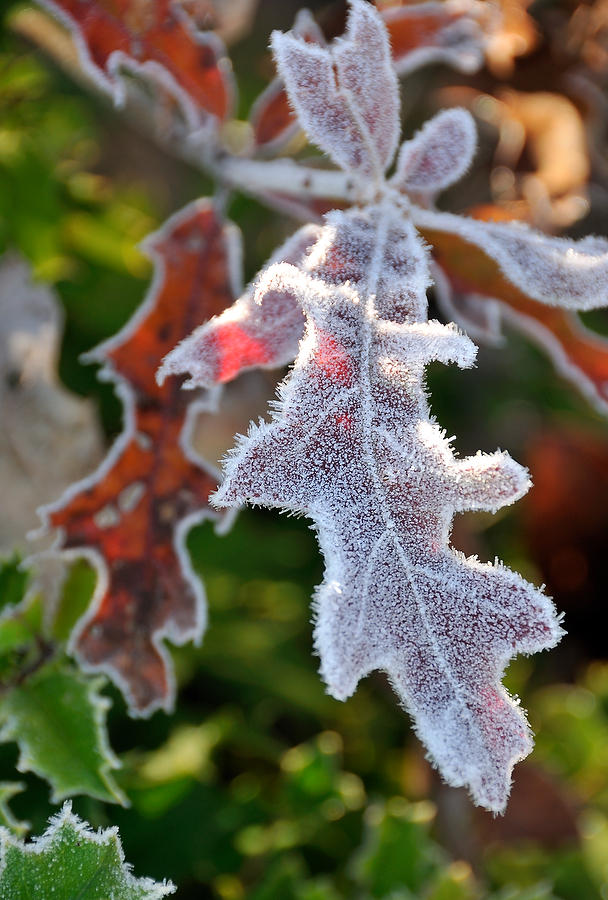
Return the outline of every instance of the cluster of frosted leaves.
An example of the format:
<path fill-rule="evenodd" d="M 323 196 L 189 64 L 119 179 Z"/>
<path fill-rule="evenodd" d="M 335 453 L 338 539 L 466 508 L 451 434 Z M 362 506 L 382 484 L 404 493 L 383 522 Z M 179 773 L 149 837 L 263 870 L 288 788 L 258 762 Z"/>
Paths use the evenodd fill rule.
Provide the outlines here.
<path fill-rule="evenodd" d="M 393 63 L 399 75 L 406 75 L 429 64 L 440 62 L 467 73 L 476 72 L 483 63 L 485 46 L 496 25 L 496 10 L 490 10 L 487 5 L 473 0 L 442 0 L 396 6 L 390 2 L 378 2 L 377 6 L 389 35 Z M 250 120 L 256 150 L 267 154 L 285 150 L 299 130 L 298 121 L 290 105 L 282 78 L 278 75 L 256 100 L 251 109 Z M 326 41 L 322 31 L 308 10 L 304 9 L 298 12 L 291 33 L 303 41 L 325 47 Z"/>
<path fill-rule="evenodd" d="M 60 813 L 52 818 L 46 833 L 28 843 L 15 838 L 6 828 L 0 828 L 0 896 L 5 900 L 23 900 L 27 898 L 77 898 L 83 900 L 158 900 L 175 892 L 175 887 L 169 882 L 158 883 L 148 878 L 136 878 L 125 861 L 117 828 L 111 828 L 95 832 L 72 812 L 70 803 L 66 803 Z"/>
<path fill-rule="evenodd" d="M 364 190 L 370 174 L 390 164 L 398 136 L 398 86 L 382 21 L 370 5 L 354 0 L 346 36 L 331 47 L 318 46 L 292 35 L 273 34 L 273 41 L 278 67 L 294 106 L 311 139 L 351 173 Z M 484 280 L 480 292 L 491 296 L 497 285 L 513 307 L 514 293 L 541 304 L 575 311 L 608 305 L 608 242 L 598 238 L 571 241 L 546 236 L 522 225 L 487 223 L 411 204 L 411 219 L 428 242 L 451 254 L 450 263 L 467 270 L 467 260 L 474 260 L 472 282 Z M 294 291 L 255 292 L 255 283 L 229 310 L 200 327 L 165 358 L 162 374 L 189 374 L 189 387 L 208 387 L 231 379 L 249 367 L 279 367 L 295 359 L 305 322 Z M 461 108 L 438 113 L 412 140 L 402 143 L 393 177 L 383 190 L 397 198 L 407 196 L 430 203 L 435 196 L 463 176 L 474 158 L 476 146 L 475 124 L 469 113 Z M 300 230 L 271 258 L 263 271 L 278 261 L 297 264 L 318 232 L 312 224 Z"/>
<path fill-rule="evenodd" d="M 355 172 L 363 179 L 379 179 L 395 153 L 399 135 L 399 94 L 397 78 L 392 62 L 388 36 L 377 13 L 361 0 L 353 5 L 345 38 L 336 40 L 333 46 L 328 48 L 305 42 L 289 34 L 273 32 L 271 42 L 277 66 L 299 120 L 311 139 L 317 144 L 342 168 Z M 370 56 L 375 65 L 369 65 Z"/>
<path fill-rule="evenodd" d="M 191 384 L 211 385 L 241 371 L 229 356 L 231 328 L 248 339 L 243 367 L 281 365 L 297 353 L 294 369 L 282 386 L 271 422 L 253 426 L 226 463 L 225 479 L 213 502 L 222 507 L 251 502 L 307 515 L 314 521 L 326 562 L 325 578 L 316 598 L 316 641 L 323 676 L 333 696 L 344 700 L 360 679 L 375 668 L 386 671 L 438 768 L 452 785 L 467 785 L 476 801 L 492 810 L 504 809 L 513 764 L 530 752 L 531 738 L 524 714 L 499 682 L 506 664 L 516 653 L 530 653 L 554 645 L 562 634 L 553 606 L 543 593 L 504 567 L 465 558 L 448 544 L 453 514 L 466 510 L 495 510 L 519 498 L 529 487 L 527 472 L 503 452 L 458 459 L 431 417 L 424 386 L 424 368 L 431 359 L 471 366 L 476 348 L 456 327 L 427 321 L 426 290 L 430 282 L 428 253 L 417 231 L 457 237 L 479 250 L 503 278 L 541 302 L 575 309 L 607 304 L 607 243 L 594 239 L 571 244 L 517 227 L 464 220 L 428 208 L 436 194 L 464 174 L 475 153 L 475 131 L 469 114 L 459 109 L 441 113 L 400 150 L 393 179 L 383 180 L 398 142 L 398 90 L 384 26 L 373 6 L 353 0 L 346 36 L 327 48 L 308 44 L 290 35 L 273 34 L 274 53 L 293 106 L 312 139 L 359 183 L 362 198 L 371 181 L 370 203 L 356 210 L 328 214 L 321 229 L 300 231 L 278 254 L 234 307 L 202 328 L 166 358 L 164 372 L 191 374 Z"/>
<path fill-rule="evenodd" d="M 504 808 L 512 765 L 532 747 L 525 717 L 499 683 L 506 663 L 516 652 L 530 653 L 554 644 L 561 633 L 551 604 L 541 592 L 504 567 L 464 558 L 447 544 L 454 512 L 475 509 L 495 510 L 523 495 L 529 484 L 526 471 L 503 453 L 457 459 L 429 412 L 424 386 L 424 367 L 431 359 L 471 366 L 475 356 L 474 344 L 454 327 L 426 321 L 426 289 L 429 283 L 427 253 L 414 228 L 391 202 L 364 210 L 330 214 L 319 238 L 298 267 L 283 263 L 270 268 L 257 285 L 258 297 L 278 289 L 296 294 L 308 321 L 292 375 L 283 384 L 272 422 L 253 427 L 226 465 L 226 478 L 214 501 L 220 507 L 248 501 L 308 515 L 314 521 L 326 562 L 325 578 L 316 598 L 316 646 L 321 658 L 321 672 L 332 695 L 343 700 L 353 692 L 359 679 L 375 669 L 385 670 L 439 769 L 452 785 L 467 785 L 477 802 L 495 811 Z"/>

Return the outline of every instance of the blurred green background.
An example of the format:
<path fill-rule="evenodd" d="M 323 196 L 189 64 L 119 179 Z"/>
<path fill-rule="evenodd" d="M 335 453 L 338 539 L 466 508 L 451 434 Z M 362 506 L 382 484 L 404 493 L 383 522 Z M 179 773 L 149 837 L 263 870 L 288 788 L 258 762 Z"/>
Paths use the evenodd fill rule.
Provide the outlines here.
<path fill-rule="evenodd" d="M 176 714 L 139 722 L 127 718 L 122 698 L 111 689 L 110 740 L 124 767 L 115 776 L 133 804 L 129 810 L 76 797 L 73 808 L 94 825 L 117 824 L 135 874 L 175 880 L 180 900 L 332 900 L 356 898 L 455 900 L 470 898 L 593 900 L 608 899 L 608 669 L 603 619 L 608 482 L 605 421 L 557 377 L 543 354 L 514 335 L 503 349 L 481 349 L 478 369 L 467 373 L 432 366 L 429 377 L 434 412 L 463 453 L 502 446 L 532 467 L 533 478 L 551 492 L 546 521 L 532 497 L 496 517 L 465 516 L 456 525 L 454 543 L 487 559 L 496 555 L 537 583 L 547 582 L 571 632 L 554 652 L 512 663 L 505 683 L 522 698 L 538 740 L 533 756 L 517 768 L 508 813 L 499 819 L 472 807 L 465 792 L 445 787 L 433 772 L 382 674 L 372 675 L 344 705 L 326 696 L 312 652 L 309 597 L 322 576 L 322 562 L 307 522 L 260 510 L 242 512 L 230 534 L 218 538 L 209 524 L 194 530 L 189 541 L 192 558 L 207 588 L 210 624 L 201 647 L 173 651 L 180 688 Z M 145 294 L 151 268 L 135 245 L 170 213 L 212 188 L 203 175 L 164 153 L 98 98 L 90 97 L 35 47 L 6 26 L 0 39 L 0 252 L 15 247 L 31 262 L 37 277 L 55 285 L 68 317 L 59 372 L 69 389 L 98 401 L 109 440 L 120 431 L 120 406 L 113 394 L 77 357 L 122 326 Z M 293 8 L 264 3 L 255 32 L 232 49 L 243 115 L 269 76 L 268 62 L 258 52 L 270 25 L 289 27 Z M 245 277 L 249 279 L 293 224 L 249 199 L 235 195 L 228 211 L 245 235 Z M 39 834 L 53 809 L 45 782 L 21 775 L 27 789 L 11 801 L 12 810 Z M 582 556 L 582 576 L 575 582 L 562 577 L 555 560 L 566 546 Z M 543 480 L 546 441 L 559 448 L 565 469 L 552 481 Z M 10 565 L 0 579 L 4 602 L 16 601 L 24 586 Z M 15 780 L 16 746 L 1 744 L 0 781 Z M 448 76 L 434 70 L 414 82 L 421 97 Z M 84 564 L 73 582 L 81 603 L 92 586 Z M 582 525 L 570 515 L 575 502 L 585 505 Z M 572 480 L 576 464 L 593 480 Z M 426 105 L 421 100 L 412 117 L 423 118 Z"/>

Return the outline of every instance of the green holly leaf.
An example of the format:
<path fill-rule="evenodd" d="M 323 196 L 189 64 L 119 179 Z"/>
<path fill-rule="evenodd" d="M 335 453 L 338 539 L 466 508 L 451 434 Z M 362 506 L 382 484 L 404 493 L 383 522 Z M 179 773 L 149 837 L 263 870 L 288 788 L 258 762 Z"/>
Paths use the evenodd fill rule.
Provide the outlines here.
<path fill-rule="evenodd" d="M 106 716 L 110 701 L 99 693 L 106 679 L 88 677 L 71 667 L 54 665 L 45 667 L 5 694 L 0 700 L 0 742 L 17 741 L 20 751 L 17 767 L 21 772 L 31 771 L 47 780 L 51 785 L 53 803 L 80 793 L 111 802 L 117 802 L 126 806 L 128 802 L 111 775 L 111 771 L 121 766 L 109 747 L 106 729 Z"/>
<path fill-rule="evenodd" d="M 111 828 L 95 832 L 74 814 L 68 801 L 59 814 L 51 819 L 49 827 L 42 837 L 26 844 L 4 828 L 0 828 L 0 897 L 4 900 L 30 900 L 34 898 L 52 898 L 56 900 L 156 900 L 175 892 L 175 887 L 169 882 L 159 883 L 147 878 L 135 878 L 125 862 L 117 828 Z"/>
<path fill-rule="evenodd" d="M 29 828 L 29 823 L 18 820 L 13 814 L 8 805 L 9 802 L 13 796 L 23 791 L 26 786 L 21 782 L 0 782 L 0 826 L 5 826 L 19 834 L 25 833 Z"/>

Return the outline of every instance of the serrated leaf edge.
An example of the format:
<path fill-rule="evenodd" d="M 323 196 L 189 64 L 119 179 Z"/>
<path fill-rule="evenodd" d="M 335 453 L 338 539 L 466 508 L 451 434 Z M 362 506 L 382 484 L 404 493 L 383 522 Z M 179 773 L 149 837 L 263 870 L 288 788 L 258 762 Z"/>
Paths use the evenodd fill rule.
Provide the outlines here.
<path fill-rule="evenodd" d="M 103 846 L 114 842 L 127 886 L 142 890 L 147 890 L 149 894 L 146 900 L 157 900 L 175 892 L 176 888 L 171 881 L 164 880 L 160 883 L 148 878 L 136 878 L 131 871 L 131 864 L 126 863 L 118 828 L 113 826 L 104 830 L 95 831 L 85 822 L 72 812 L 72 803 L 66 800 L 61 810 L 49 819 L 49 827 L 42 835 L 34 837 L 28 844 L 13 835 L 7 828 L 0 826 L 0 880 L 2 879 L 6 866 L 6 851 L 9 846 L 25 854 L 36 855 L 49 851 L 63 826 L 71 827 L 83 840 Z"/>
<path fill-rule="evenodd" d="M 174 529 L 173 546 L 185 578 L 192 589 L 196 607 L 195 623 L 189 631 L 176 631 L 170 622 L 165 627 L 157 629 L 151 639 L 166 668 L 168 691 L 164 699 L 151 703 L 144 709 L 138 709 L 128 684 L 111 663 L 90 665 L 77 648 L 79 636 L 97 614 L 109 586 L 107 565 L 101 553 L 91 547 L 61 549 L 65 531 L 61 528 L 55 529 L 56 535 L 52 549 L 39 555 L 58 554 L 66 561 L 85 559 L 91 564 L 98 576 L 90 605 L 74 626 L 67 648 L 84 672 L 96 674 L 103 673 L 118 687 L 126 700 L 130 716 L 134 718 L 148 718 L 160 709 L 170 714 L 175 707 L 176 687 L 174 671 L 166 640 L 180 646 L 189 642 L 200 645 L 207 623 L 207 604 L 205 590 L 201 579 L 194 570 L 186 544 L 187 534 L 195 526 L 208 519 L 216 522 L 216 532 L 222 534 L 229 530 L 239 510 L 232 510 L 227 516 L 209 508 L 205 508 L 179 520 Z M 103 364 L 96 377 L 112 384 L 123 409 L 121 432 L 98 467 L 89 475 L 71 484 L 57 500 L 36 510 L 43 524 L 30 537 L 36 537 L 49 533 L 51 513 L 63 508 L 76 496 L 102 481 L 112 469 L 136 434 L 136 395 L 129 383 L 115 368 L 108 355 L 133 335 L 153 309 L 166 275 L 164 257 L 156 249 L 156 243 L 161 242 L 177 227 L 195 214 L 213 205 L 211 200 L 198 199 L 183 207 L 163 222 L 160 228 L 148 235 L 140 246 L 154 264 L 154 273 L 143 300 L 126 324 L 113 336 L 81 356 L 82 361 Z M 188 405 L 180 439 L 180 447 L 186 459 L 220 482 L 221 472 L 197 453 L 192 444 L 193 428 L 199 414 L 216 412 L 221 387 L 216 387 Z M 223 228 L 229 278 L 233 295 L 238 297 L 242 291 L 242 245 L 239 228 L 230 222 L 225 222 Z M 36 562 L 34 554 L 27 562 Z"/>
<path fill-rule="evenodd" d="M 111 701 L 99 692 L 106 685 L 106 679 L 101 675 L 90 678 L 74 670 L 73 675 L 77 681 L 80 677 L 87 686 L 87 696 L 93 710 L 98 743 L 104 764 L 100 766 L 98 774 L 110 793 L 116 798 L 116 802 L 125 808 L 130 806 L 130 801 L 113 779 L 110 771 L 120 769 L 122 765 L 110 746 L 105 725 L 106 714 L 111 706 Z M 9 742 L 16 742 L 19 749 L 19 756 L 16 766 L 17 771 L 24 773 L 31 772 L 49 783 L 51 790 L 51 802 L 59 803 L 68 796 L 79 793 L 75 791 L 66 793 L 58 791 L 53 784 L 53 780 L 45 770 L 36 764 L 29 749 L 20 738 L 16 716 L 8 714 L 0 728 L 0 743 Z M 71 674 L 67 670 L 63 669 L 64 674 Z"/>

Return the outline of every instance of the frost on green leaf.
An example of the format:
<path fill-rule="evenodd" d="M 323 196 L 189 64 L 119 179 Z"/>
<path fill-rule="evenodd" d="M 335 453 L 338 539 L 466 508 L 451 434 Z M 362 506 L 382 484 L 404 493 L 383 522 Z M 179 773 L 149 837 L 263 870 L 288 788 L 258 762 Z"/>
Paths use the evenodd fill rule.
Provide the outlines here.
<path fill-rule="evenodd" d="M 147 878 L 134 878 L 125 860 L 117 830 L 113 828 L 96 832 L 72 813 L 70 803 L 66 803 L 60 813 L 51 819 L 49 828 L 42 836 L 28 843 L 22 842 L 5 829 L 0 829 L 0 897 L 4 900 L 31 900 L 37 898 L 48 900 L 122 900 L 156 900 L 175 892 L 174 886 L 167 882 L 159 883 Z"/>
<path fill-rule="evenodd" d="M 119 767 L 119 763 L 111 751 L 106 734 L 106 717 L 109 701 L 99 693 L 105 679 L 87 677 L 68 667 L 51 667 L 47 666 L 6 693 L 0 700 L 0 741 L 18 741 L 20 752 L 18 768 L 21 772 L 31 771 L 47 780 L 52 788 L 52 798 L 55 803 L 74 794 L 85 794 L 107 801 L 127 805 L 127 801 L 112 777 L 111 770 Z"/>

